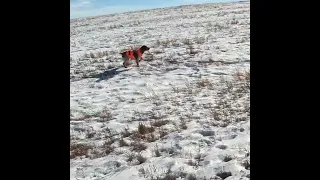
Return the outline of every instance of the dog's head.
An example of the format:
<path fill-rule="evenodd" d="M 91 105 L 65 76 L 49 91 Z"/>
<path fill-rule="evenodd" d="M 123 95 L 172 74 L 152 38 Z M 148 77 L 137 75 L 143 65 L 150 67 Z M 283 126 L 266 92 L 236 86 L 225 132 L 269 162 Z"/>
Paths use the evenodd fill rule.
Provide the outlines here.
<path fill-rule="evenodd" d="M 144 45 L 140 48 L 141 53 L 142 53 L 149 50 L 150 48 Z"/>

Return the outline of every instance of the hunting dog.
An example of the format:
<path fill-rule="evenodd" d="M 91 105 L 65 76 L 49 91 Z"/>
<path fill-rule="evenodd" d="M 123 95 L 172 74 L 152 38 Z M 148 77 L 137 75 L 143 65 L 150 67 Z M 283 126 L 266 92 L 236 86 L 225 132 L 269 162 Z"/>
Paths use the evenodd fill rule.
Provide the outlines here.
<path fill-rule="evenodd" d="M 128 64 L 131 59 L 135 59 L 137 66 L 138 67 L 139 67 L 139 63 L 142 59 L 142 56 L 144 52 L 149 50 L 150 48 L 144 45 L 137 50 L 128 50 L 119 54 L 123 55 L 122 56 L 122 58 L 124 62 L 123 61 L 123 65 L 126 69 L 128 66 Z"/>

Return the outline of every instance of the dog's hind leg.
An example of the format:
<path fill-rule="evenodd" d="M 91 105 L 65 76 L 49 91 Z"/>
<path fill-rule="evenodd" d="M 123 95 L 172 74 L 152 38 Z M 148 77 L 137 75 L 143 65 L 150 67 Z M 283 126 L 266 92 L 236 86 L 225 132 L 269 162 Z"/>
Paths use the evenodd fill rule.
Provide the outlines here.
<path fill-rule="evenodd" d="M 129 61 L 129 59 L 127 57 L 124 57 L 123 60 L 124 60 L 123 65 L 126 69 Z"/>

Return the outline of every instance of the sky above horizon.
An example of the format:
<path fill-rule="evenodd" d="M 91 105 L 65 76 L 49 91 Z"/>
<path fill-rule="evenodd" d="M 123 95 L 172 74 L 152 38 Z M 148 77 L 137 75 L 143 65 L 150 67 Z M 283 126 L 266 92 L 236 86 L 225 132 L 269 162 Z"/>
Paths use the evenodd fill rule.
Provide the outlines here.
<path fill-rule="evenodd" d="M 101 15 L 119 13 L 127 12 L 132 11 L 142 10 L 167 7 L 184 5 L 193 4 L 211 3 L 224 2 L 235 2 L 241 0 L 70 0 L 70 19 L 85 17 Z"/>

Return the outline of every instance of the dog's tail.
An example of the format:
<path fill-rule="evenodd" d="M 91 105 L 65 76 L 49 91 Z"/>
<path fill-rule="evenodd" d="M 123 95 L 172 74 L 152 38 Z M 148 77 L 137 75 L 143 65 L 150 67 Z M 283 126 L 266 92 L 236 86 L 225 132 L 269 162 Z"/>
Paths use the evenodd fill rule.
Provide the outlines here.
<path fill-rule="evenodd" d="M 122 53 L 118 53 L 122 55 L 123 58 L 126 54 L 126 52 L 120 52 Z"/>

